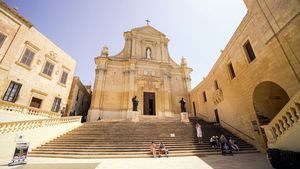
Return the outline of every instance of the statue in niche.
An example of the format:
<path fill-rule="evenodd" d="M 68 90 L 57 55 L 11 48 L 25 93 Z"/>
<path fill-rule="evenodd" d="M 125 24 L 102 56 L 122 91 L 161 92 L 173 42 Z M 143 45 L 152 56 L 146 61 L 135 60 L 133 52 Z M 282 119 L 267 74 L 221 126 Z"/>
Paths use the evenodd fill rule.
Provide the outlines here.
<path fill-rule="evenodd" d="M 146 50 L 146 59 L 151 59 L 151 49 L 148 47 Z"/>
<path fill-rule="evenodd" d="M 136 96 L 135 95 L 132 99 L 133 107 L 133 111 L 137 111 L 138 103 L 139 102 Z"/>
<path fill-rule="evenodd" d="M 185 103 L 186 103 L 184 99 L 185 98 L 182 98 L 179 103 L 180 103 L 181 107 L 181 112 L 186 112 Z"/>

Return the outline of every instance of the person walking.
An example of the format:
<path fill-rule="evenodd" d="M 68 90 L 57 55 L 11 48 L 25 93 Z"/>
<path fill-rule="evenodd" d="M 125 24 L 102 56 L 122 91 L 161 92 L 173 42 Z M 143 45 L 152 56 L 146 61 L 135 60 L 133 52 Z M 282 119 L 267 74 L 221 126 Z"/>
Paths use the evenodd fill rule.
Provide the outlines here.
<path fill-rule="evenodd" d="M 201 126 L 198 122 L 196 125 L 196 128 L 198 141 L 200 143 L 204 142 L 202 140 L 202 135 L 203 135 Z"/>

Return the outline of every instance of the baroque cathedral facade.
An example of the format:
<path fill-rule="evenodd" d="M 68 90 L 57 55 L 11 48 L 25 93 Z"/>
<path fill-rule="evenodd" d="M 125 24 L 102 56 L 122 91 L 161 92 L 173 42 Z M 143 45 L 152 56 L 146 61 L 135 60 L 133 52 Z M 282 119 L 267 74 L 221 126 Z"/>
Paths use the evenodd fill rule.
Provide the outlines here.
<path fill-rule="evenodd" d="M 100 119 L 122 119 L 131 118 L 132 114 L 132 99 L 135 95 L 139 101 L 138 108 L 139 115 L 147 115 L 171 117 L 179 116 L 180 112 L 180 106 L 179 102 L 181 98 L 185 98 L 187 111 L 190 112 L 191 107 L 189 99 L 189 92 L 191 89 L 191 81 L 190 74 L 193 70 L 188 67 L 185 58 L 182 58 L 180 65 L 176 64 L 172 59 L 168 51 L 168 44 L 169 40 L 166 35 L 149 25 L 136 28 L 124 33 L 125 45 L 122 51 L 118 54 L 114 56 L 109 56 L 109 52 L 107 47 L 103 48 L 101 55 L 95 58 L 96 69 L 96 73 L 94 85 L 93 95 L 88 117 L 88 121 L 94 121 Z"/>

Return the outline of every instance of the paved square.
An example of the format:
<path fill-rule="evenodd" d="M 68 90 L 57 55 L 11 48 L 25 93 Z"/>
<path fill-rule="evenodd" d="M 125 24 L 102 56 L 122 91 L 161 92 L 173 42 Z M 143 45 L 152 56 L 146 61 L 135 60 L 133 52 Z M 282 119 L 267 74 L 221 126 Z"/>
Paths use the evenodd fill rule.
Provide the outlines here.
<path fill-rule="evenodd" d="M 46 168 L 57 169 L 55 168 L 64 169 L 77 169 L 75 168 L 90 169 L 94 168 L 97 169 L 195 169 L 199 168 L 204 169 L 272 169 L 266 158 L 265 154 L 259 153 L 254 153 L 250 154 L 239 154 L 232 156 L 228 156 L 216 155 L 201 157 L 194 156 L 180 157 L 173 157 L 165 158 L 167 157 L 157 158 L 134 158 L 112 159 L 74 159 L 52 158 L 28 158 L 28 164 L 23 166 L 16 166 L 12 167 L 4 166 L 5 162 L 1 161 L 1 164 L 0 168 L 7 169 L 11 168 L 24 169 L 33 169 Z"/>

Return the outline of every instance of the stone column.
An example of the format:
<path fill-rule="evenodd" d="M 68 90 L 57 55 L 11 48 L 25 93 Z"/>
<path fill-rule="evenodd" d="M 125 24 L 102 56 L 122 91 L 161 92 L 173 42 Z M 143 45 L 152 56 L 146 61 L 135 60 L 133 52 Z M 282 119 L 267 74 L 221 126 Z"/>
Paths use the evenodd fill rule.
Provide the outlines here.
<path fill-rule="evenodd" d="M 97 65 L 96 70 L 96 75 L 94 85 L 94 87 L 92 99 L 90 109 L 89 109 L 87 121 L 95 121 L 99 119 L 102 107 L 102 102 L 103 88 L 105 81 L 107 68 L 108 54 L 108 48 L 106 47 L 104 47 L 101 53 L 101 56 L 95 58 L 94 60 L 96 65 Z"/>
<path fill-rule="evenodd" d="M 133 63 L 130 64 L 129 75 L 129 79 L 128 94 L 128 111 L 132 111 L 132 107 L 133 108 L 131 99 L 133 98 L 135 93 L 134 94 L 135 88 L 135 73 L 136 71 L 135 64 Z M 140 104 L 139 105 L 140 107 Z"/>
<path fill-rule="evenodd" d="M 97 68 L 96 71 L 96 76 L 94 85 L 94 89 L 92 99 L 91 106 L 89 110 L 88 117 L 88 121 L 94 121 L 98 120 L 101 112 L 102 107 L 102 103 L 103 87 L 105 82 L 105 78 L 107 69 L 103 68 Z"/>
<path fill-rule="evenodd" d="M 131 58 L 135 58 L 136 56 L 136 39 L 134 38 L 132 38 L 131 43 Z"/>
<path fill-rule="evenodd" d="M 171 89 L 170 85 L 171 75 L 169 73 L 165 72 L 164 75 L 164 92 L 163 90 L 164 96 L 164 115 L 170 117 L 174 116 L 173 112 L 171 112 Z"/>
<path fill-rule="evenodd" d="M 123 118 L 126 118 L 127 115 L 126 114 L 128 110 L 128 103 L 129 99 L 128 101 L 129 93 L 128 95 L 129 89 L 129 78 L 130 72 L 128 68 L 126 67 L 123 72 L 124 79 L 123 84 L 124 82 L 123 87 L 124 87 L 123 89 L 122 100 L 122 104 L 121 108 L 122 110 Z"/>
<path fill-rule="evenodd" d="M 187 103 L 186 105 L 188 113 L 190 110 L 191 112 L 191 105 L 189 92 L 191 91 L 191 81 L 190 74 L 192 71 L 192 69 L 187 66 L 186 58 L 182 57 L 181 62 L 181 69 L 183 70 L 184 74 L 183 78 L 184 82 L 184 88 L 185 86 L 184 90 L 185 90 L 187 95 L 186 96 Z"/>

